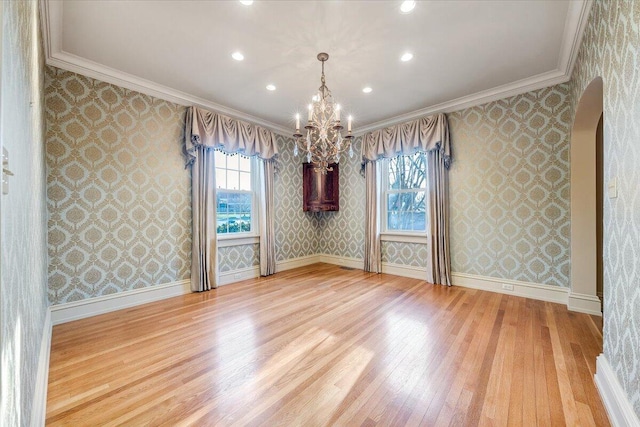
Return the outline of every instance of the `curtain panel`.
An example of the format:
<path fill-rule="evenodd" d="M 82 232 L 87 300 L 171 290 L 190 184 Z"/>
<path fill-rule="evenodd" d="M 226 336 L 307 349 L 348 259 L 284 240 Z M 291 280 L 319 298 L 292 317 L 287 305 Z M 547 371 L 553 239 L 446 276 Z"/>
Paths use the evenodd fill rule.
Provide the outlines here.
<path fill-rule="evenodd" d="M 229 153 L 236 153 L 248 156 L 256 156 L 271 164 L 266 167 L 261 167 L 261 186 L 265 188 L 265 182 L 269 180 L 268 189 L 259 189 L 263 206 L 261 206 L 260 266 L 261 273 L 273 274 L 275 268 L 275 237 L 273 219 L 273 194 L 264 194 L 265 190 L 273 193 L 273 163 L 278 152 L 274 134 L 265 128 L 195 107 L 189 107 L 186 112 L 184 149 L 187 157 L 187 166 L 192 167 L 192 217 L 193 223 L 191 283 L 191 290 L 195 292 L 206 291 L 217 287 L 216 208 L 215 159 L 214 150 L 219 149 Z M 263 250 L 271 250 L 271 254 L 263 254 Z"/>
<path fill-rule="evenodd" d="M 275 177 L 275 167 L 274 160 L 261 160 L 260 169 L 261 175 L 260 198 L 261 202 L 260 217 L 260 243 L 259 247 L 260 267 L 260 276 L 266 276 L 271 275 L 276 273 L 275 223 L 275 207 L 274 203 L 275 185 L 274 181 Z"/>
<path fill-rule="evenodd" d="M 365 225 L 364 270 L 368 272 L 378 273 L 382 273 L 381 264 L 380 220 L 380 210 L 379 171 L 380 167 L 379 162 L 366 162 L 364 166 L 365 184 Z"/>
<path fill-rule="evenodd" d="M 367 271 L 376 272 L 381 262 L 379 223 L 379 217 L 376 213 L 381 202 L 377 199 L 383 190 L 379 187 L 379 180 L 375 179 L 376 170 L 372 165 L 381 159 L 413 154 L 417 152 L 427 152 L 429 178 L 428 189 L 430 237 L 430 259 L 424 261 L 427 268 L 427 279 L 435 284 L 451 285 L 449 234 L 448 170 L 451 163 L 451 144 L 447 118 L 445 114 L 441 113 L 401 124 L 377 130 L 364 135 L 362 146 L 363 169 L 365 174 L 367 201 L 365 220 L 365 245 L 364 264 Z"/>

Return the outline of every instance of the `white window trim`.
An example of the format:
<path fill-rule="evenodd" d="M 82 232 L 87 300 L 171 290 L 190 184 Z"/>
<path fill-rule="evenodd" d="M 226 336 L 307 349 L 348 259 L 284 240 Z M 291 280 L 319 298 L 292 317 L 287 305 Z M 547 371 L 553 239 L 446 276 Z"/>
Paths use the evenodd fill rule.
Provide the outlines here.
<path fill-rule="evenodd" d="M 429 244 L 429 238 L 428 234 L 424 233 L 406 232 L 381 232 L 380 240 L 383 241 L 399 242 L 406 243 L 410 243 Z"/>
<path fill-rule="evenodd" d="M 221 248 L 226 247 L 246 245 L 250 245 L 254 244 L 259 243 L 260 239 L 259 236 L 250 236 L 242 235 L 244 236 L 230 235 L 218 235 L 217 243 L 217 247 Z"/>
<path fill-rule="evenodd" d="M 226 247 L 250 244 L 259 243 L 260 231 L 260 223 L 259 216 L 260 212 L 259 201 L 260 187 L 261 183 L 259 161 L 258 156 L 249 157 L 251 164 L 251 181 L 252 191 L 240 190 L 229 190 L 216 188 L 216 192 L 219 190 L 242 193 L 252 193 L 252 204 L 251 217 L 252 231 L 248 232 L 226 233 L 216 233 L 217 242 L 217 247 Z"/>
<path fill-rule="evenodd" d="M 380 183 L 381 187 L 380 198 L 380 231 L 381 241 L 389 241 L 411 243 L 428 243 L 429 231 L 428 227 L 424 232 L 417 231 L 387 230 L 387 200 L 389 173 L 389 162 L 393 159 L 383 159 L 381 163 L 381 178 Z M 393 190 L 394 193 L 401 192 L 406 192 L 425 191 L 425 199 L 427 196 L 427 188 L 424 189 L 405 189 Z M 428 212 L 425 212 L 426 220 L 425 224 L 429 225 L 429 217 Z"/>

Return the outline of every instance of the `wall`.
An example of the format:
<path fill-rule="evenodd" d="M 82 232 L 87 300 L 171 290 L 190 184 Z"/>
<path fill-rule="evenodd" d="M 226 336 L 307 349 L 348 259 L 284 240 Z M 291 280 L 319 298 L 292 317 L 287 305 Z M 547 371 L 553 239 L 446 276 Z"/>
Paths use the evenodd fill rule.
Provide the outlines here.
<path fill-rule="evenodd" d="M 338 212 L 323 212 L 317 214 L 320 231 L 317 253 L 362 260 L 364 255 L 365 182 L 364 177 L 360 174 L 361 166 L 361 150 L 362 136 L 353 140 L 354 157 L 349 157 L 348 153 L 342 155 L 340 163 L 340 175 L 339 179 L 340 197 L 340 208 Z"/>
<path fill-rule="evenodd" d="M 569 244 L 569 166 L 568 159 L 570 120 L 569 85 L 563 84 L 448 114 L 454 157 L 450 174 L 451 244 L 452 268 L 455 272 L 523 281 L 562 287 L 569 287 Z M 359 160 L 347 163 L 341 171 L 341 210 L 340 214 L 324 214 L 319 224 L 323 230 L 318 252 L 362 259 L 363 233 L 364 205 L 364 179 L 359 175 Z M 399 265 L 421 267 L 428 255 L 426 244 L 382 241 L 382 262 Z"/>
<path fill-rule="evenodd" d="M 52 67 L 47 67 L 45 92 L 47 132 L 46 140 L 47 184 L 49 219 L 49 299 L 52 305 L 187 279 L 190 275 L 191 231 L 190 172 L 185 168 L 182 147 L 185 107 Z"/>
<path fill-rule="evenodd" d="M 275 222 L 276 244 L 276 261 L 278 262 L 316 254 L 321 234 L 319 223 L 319 214 L 310 213 L 302 211 L 302 157 L 294 157 L 293 153 L 294 143 L 293 138 L 287 138 L 277 135 L 279 154 L 275 179 Z"/>
<path fill-rule="evenodd" d="M 569 286 L 570 261 L 569 176 L 569 141 L 570 123 L 569 86 L 562 84 L 448 114 L 454 153 L 454 159 L 450 175 L 452 270 L 457 272 L 565 287 Z"/>
<path fill-rule="evenodd" d="M 190 278 L 191 240 L 190 172 L 184 166 L 182 147 L 185 107 L 53 67 L 46 67 L 47 177 L 49 220 L 49 299 L 53 305 Z M 280 153 L 275 180 L 277 262 L 316 254 L 321 234 L 318 214 L 302 213 L 302 189 L 301 158 L 293 159 L 293 139 L 276 135 Z M 259 244 L 219 247 L 219 273 L 225 273 L 259 266 Z M 353 157 L 351 168 L 355 167 L 358 155 Z M 362 241 L 362 229 L 357 236 Z M 349 190 L 342 197 L 349 197 Z"/>
<path fill-rule="evenodd" d="M 0 426 L 27 426 L 30 422 L 40 349 L 47 311 L 46 277 L 47 256 L 46 245 L 46 220 L 43 121 L 43 59 L 38 21 L 37 2 L 31 1 L 3 2 L 3 18 L 1 96 L 1 142 L 9 150 L 9 167 L 15 174 L 10 180 L 10 193 L 1 196 L 2 232 L 1 238 L 2 266 L 0 292 L 1 355 Z"/>
<path fill-rule="evenodd" d="M 604 85 L 604 181 L 606 186 L 611 178 L 617 177 L 618 187 L 618 197 L 614 199 L 604 198 L 604 354 L 616 375 L 637 415 L 640 416 L 640 188 L 640 172 L 638 168 L 640 161 L 640 74 L 638 67 L 640 60 L 640 2 L 620 0 L 596 0 L 593 6 L 573 73 L 570 88 L 573 113 L 588 83 L 598 76 L 602 77 Z"/>

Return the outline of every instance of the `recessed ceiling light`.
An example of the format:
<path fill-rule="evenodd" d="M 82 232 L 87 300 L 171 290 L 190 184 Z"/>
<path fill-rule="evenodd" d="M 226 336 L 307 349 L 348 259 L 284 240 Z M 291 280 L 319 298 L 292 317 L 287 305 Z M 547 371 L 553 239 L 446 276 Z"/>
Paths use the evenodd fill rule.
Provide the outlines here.
<path fill-rule="evenodd" d="M 276 90 L 276 86 L 272 84 L 268 84 L 266 87 L 266 89 L 270 91 L 274 91 Z"/>
<path fill-rule="evenodd" d="M 246 6 L 248 6 L 252 4 L 253 2 L 253 0 L 240 0 L 240 3 Z"/>
<path fill-rule="evenodd" d="M 368 87 L 365 87 L 361 90 L 365 93 L 370 93 L 372 92 L 372 88 L 367 86 Z"/>
<path fill-rule="evenodd" d="M 405 0 L 407 1 L 403 1 L 400 7 L 400 11 L 403 13 L 410 13 L 415 8 L 416 4 L 416 2 L 412 0 Z"/>
<path fill-rule="evenodd" d="M 402 55 L 400 59 L 404 62 L 411 61 L 409 60 L 413 59 L 413 54 L 408 52 Z"/>
<path fill-rule="evenodd" d="M 244 59 L 244 55 L 240 52 L 237 51 L 232 54 L 232 57 L 234 60 L 241 61 Z"/>

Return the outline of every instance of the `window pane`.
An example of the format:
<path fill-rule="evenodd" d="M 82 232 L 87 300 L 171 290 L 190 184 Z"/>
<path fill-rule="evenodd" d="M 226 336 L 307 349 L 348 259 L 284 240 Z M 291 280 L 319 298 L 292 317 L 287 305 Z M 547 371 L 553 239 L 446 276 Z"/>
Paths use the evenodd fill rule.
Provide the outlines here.
<path fill-rule="evenodd" d="M 410 192 L 405 191 L 396 193 L 387 193 L 387 230 L 412 231 L 422 231 L 426 230 L 425 191 Z"/>
<path fill-rule="evenodd" d="M 218 234 L 250 232 L 252 225 L 253 198 L 251 182 L 251 159 L 245 158 L 238 155 L 229 155 L 225 153 L 216 151 L 216 187 L 219 189 L 216 194 L 217 214 L 216 222 Z M 247 191 L 247 193 L 242 192 L 238 191 Z"/>
<path fill-rule="evenodd" d="M 239 177 L 238 174 L 240 173 L 234 170 L 228 170 L 227 173 L 227 187 L 225 188 L 232 190 L 238 190 L 239 188 Z"/>
<path fill-rule="evenodd" d="M 219 188 L 226 189 L 227 187 L 226 172 L 224 169 L 220 169 L 216 168 L 216 187 Z"/>
<path fill-rule="evenodd" d="M 229 169 L 233 169 L 238 170 L 239 166 L 239 160 L 240 156 L 236 154 L 237 155 L 227 155 L 227 168 Z"/>
<path fill-rule="evenodd" d="M 410 156 L 402 156 L 389 160 L 389 168 L 388 189 L 403 189 L 426 188 L 426 158 L 424 153 L 417 153 Z"/>
<path fill-rule="evenodd" d="M 226 168 L 226 161 L 227 155 L 224 153 L 220 151 L 215 151 L 215 163 L 216 167 L 225 168 Z"/>
<path fill-rule="evenodd" d="M 239 169 L 242 171 L 250 172 L 251 170 L 251 159 L 249 158 L 238 156 L 239 158 Z"/>
<path fill-rule="evenodd" d="M 224 233 L 251 232 L 251 204 L 252 198 L 251 194 L 241 194 L 230 192 L 218 192 L 216 197 L 217 201 L 217 233 Z"/>
<path fill-rule="evenodd" d="M 240 172 L 240 176 L 239 189 L 245 191 L 251 191 L 251 174 L 248 172 Z"/>

